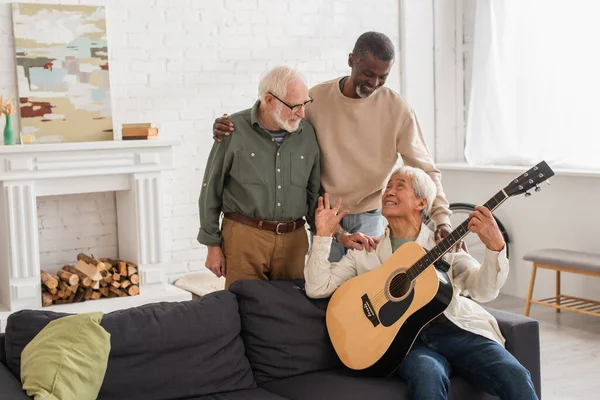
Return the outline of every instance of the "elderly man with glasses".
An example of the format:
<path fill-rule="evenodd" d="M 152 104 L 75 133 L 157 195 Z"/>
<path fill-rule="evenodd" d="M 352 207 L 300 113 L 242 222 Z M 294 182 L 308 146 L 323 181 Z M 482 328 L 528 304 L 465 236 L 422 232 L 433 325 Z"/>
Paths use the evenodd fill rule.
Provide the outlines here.
<path fill-rule="evenodd" d="M 199 202 L 200 222 L 198 241 L 208 247 L 206 265 L 217 277 L 226 276 L 225 288 L 238 279 L 302 279 L 308 245 L 304 217 L 312 232 L 315 233 L 314 218 L 320 186 L 320 160 L 319 147 L 313 127 L 304 120 L 305 109 L 312 103 L 305 78 L 295 69 L 280 65 L 267 72 L 259 83 L 259 98 L 253 107 L 230 116 L 236 127 L 236 134 L 214 143 L 205 170 Z M 221 212 L 224 216 L 221 227 L 219 221 Z"/>

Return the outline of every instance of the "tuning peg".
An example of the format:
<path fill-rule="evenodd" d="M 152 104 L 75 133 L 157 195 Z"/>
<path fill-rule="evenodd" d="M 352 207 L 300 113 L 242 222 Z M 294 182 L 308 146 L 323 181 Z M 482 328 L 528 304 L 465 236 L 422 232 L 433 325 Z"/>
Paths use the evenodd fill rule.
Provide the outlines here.
<path fill-rule="evenodd" d="M 527 197 L 531 196 L 531 193 L 529 192 L 525 192 L 524 196 Z"/>
<path fill-rule="evenodd" d="M 535 191 L 537 192 L 541 191 L 541 186 L 540 188 L 537 184 L 535 187 Z"/>
<path fill-rule="evenodd" d="M 545 182 L 548 186 L 549 185 L 551 184 L 550 180 L 546 180 Z"/>

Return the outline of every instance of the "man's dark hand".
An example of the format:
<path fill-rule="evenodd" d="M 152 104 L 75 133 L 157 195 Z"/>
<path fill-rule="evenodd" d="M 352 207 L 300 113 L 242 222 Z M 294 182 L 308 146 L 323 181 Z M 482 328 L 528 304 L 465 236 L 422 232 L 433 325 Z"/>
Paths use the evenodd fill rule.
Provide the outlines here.
<path fill-rule="evenodd" d="M 436 227 L 434 234 L 434 236 L 435 242 L 438 243 L 450 234 L 452 230 L 450 225 L 448 224 L 441 224 Z"/>
<path fill-rule="evenodd" d="M 228 119 L 228 115 L 224 114 L 221 118 L 216 119 L 213 125 L 213 139 L 218 142 L 220 142 L 223 140 L 219 136 L 229 136 L 234 130 L 234 126 L 232 122 Z"/>
<path fill-rule="evenodd" d="M 348 233 L 341 233 L 338 238 L 338 242 L 346 248 L 360 250 L 366 249 L 368 253 L 369 252 L 376 249 L 379 242 L 379 237 L 368 236 L 361 233 L 356 233 L 352 234 Z"/>

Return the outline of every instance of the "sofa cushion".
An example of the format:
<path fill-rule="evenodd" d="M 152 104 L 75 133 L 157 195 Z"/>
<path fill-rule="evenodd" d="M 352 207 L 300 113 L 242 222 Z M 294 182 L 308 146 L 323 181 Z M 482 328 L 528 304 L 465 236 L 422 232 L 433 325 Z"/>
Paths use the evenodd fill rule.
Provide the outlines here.
<path fill-rule="evenodd" d="M 110 336 L 100 324 L 102 317 L 102 312 L 95 312 L 68 316 L 54 320 L 41 330 L 23 350 L 21 360 L 21 374 L 23 387 L 27 394 L 38 399 L 65 399 L 96 400 L 105 375 L 110 349 Z"/>
<path fill-rule="evenodd" d="M 360 373 L 345 369 L 324 371 L 278 380 L 267 382 L 261 385 L 262 388 L 291 400 L 327 400 L 331 399 L 360 400 L 368 399 L 387 400 L 409 399 L 408 388 L 405 382 L 398 377 L 378 378 L 360 376 Z M 448 400 L 488 400 L 497 399 L 497 397 L 489 395 L 474 388 L 463 379 L 455 376 L 451 378 L 451 386 Z"/>
<path fill-rule="evenodd" d="M 197 397 L 215 393 L 256 387 L 248 359 L 244 356 L 244 346 L 240 335 L 240 322 L 235 295 L 226 291 L 218 291 L 192 301 L 155 303 L 105 314 L 101 324 L 111 335 L 111 352 L 104 381 L 98 399 L 123 399 L 165 400 Z M 9 316 L 6 332 L 6 348 L 9 367 L 17 377 L 22 348 L 51 320 L 67 315 L 52 312 L 27 310 L 14 313 Z"/>
<path fill-rule="evenodd" d="M 304 291 L 304 280 L 277 280 L 273 281 L 241 280 L 233 283 L 229 288 L 238 298 L 242 327 L 242 337 L 245 343 L 247 356 L 253 368 L 255 379 L 259 383 L 316 371 L 341 367 L 342 363 L 337 356 L 330 341 L 325 324 L 325 316 L 328 299 L 317 300 L 308 298 Z"/>

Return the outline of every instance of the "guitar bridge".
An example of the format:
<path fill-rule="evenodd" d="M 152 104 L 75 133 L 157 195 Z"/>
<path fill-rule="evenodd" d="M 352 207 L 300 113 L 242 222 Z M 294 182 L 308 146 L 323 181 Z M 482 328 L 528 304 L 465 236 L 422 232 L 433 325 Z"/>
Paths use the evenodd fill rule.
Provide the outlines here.
<path fill-rule="evenodd" d="M 362 303 L 363 311 L 366 317 L 370 320 L 374 327 L 375 327 L 380 324 L 380 322 L 377 316 L 370 300 L 366 294 L 361 297 L 362 301 Z"/>

